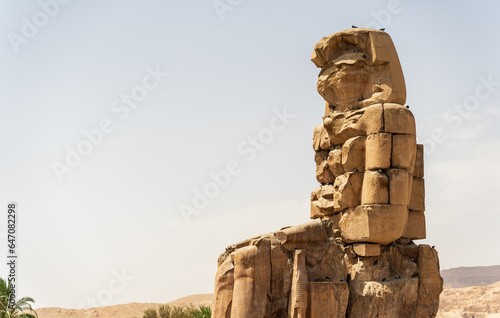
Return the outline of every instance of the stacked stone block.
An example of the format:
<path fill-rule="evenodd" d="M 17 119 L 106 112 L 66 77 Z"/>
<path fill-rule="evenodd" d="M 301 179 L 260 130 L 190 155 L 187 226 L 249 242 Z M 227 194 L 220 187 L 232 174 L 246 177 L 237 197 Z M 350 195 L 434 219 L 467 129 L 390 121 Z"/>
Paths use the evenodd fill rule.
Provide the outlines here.
<path fill-rule="evenodd" d="M 323 124 L 315 127 L 313 137 L 313 147 L 315 151 L 316 178 L 321 185 L 311 195 L 311 219 L 339 213 L 342 217 L 340 223 L 344 239 L 350 243 L 361 242 L 365 243 L 386 244 L 401 238 L 412 239 L 425 239 L 425 194 L 423 174 L 423 145 L 416 145 L 416 133 L 414 116 L 408 108 L 394 103 L 372 105 L 366 108 L 343 112 L 329 111 L 334 107 L 327 107 Z"/>

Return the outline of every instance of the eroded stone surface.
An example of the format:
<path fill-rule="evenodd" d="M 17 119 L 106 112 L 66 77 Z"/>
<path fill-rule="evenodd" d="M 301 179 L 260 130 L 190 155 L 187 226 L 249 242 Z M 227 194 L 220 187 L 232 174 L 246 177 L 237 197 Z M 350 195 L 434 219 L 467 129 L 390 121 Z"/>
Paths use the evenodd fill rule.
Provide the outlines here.
<path fill-rule="evenodd" d="M 404 104 L 406 99 L 406 89 L 401 66 L 393 42 L 387 33 L 368 29 L 357 28 L 336 33 L 324 38 L 316 44 L 311 59 L 317 67 L 321 68 L 318 80 L 318 92 L 330 104 L 335 106 L 335 110 L 344 111 L 358 107 L 365 107 L 375 103 L 391 102 L 400 104 Z"/>
<path fill-rule="evenodd" d="M 362 136 L 359 136 L 348 139 L 344 144 L 342 150 L 342 164 L 344 171 L 348 172 L 357 171 L 359 172 L 364 171 L 365 165 L 365 143 L 366 137 Z"/>
<path fill-rule="evenodd" d="M 387 133 L 380 133 L 378 134 L 373 134 L 368 136 L 366 142 L 366 170 L 385 169 L 390 168 L 391 164 L 392 137 L 392 135 Z"/>
<path fill-rule="evenodd" d="M 425 177 L 424 176 L 424 148 L 422 144 L 417 144 L 416 152 L 416 156 L 414 168 L 414 177 L 421 178 Z"/>
<path fill-rule="evenodd" d="M 347 208 L 356 206 L 360 204 L 360 197 L 363 179 L 363 174 L 356 172 L 348 172 L 336 178 L 333 187 L 334 210 L 337 212 L 347 209 Z"/>
<path fill-rule="evenodd" d="M 319 183 L 324 184 L 329 183 L 333 183 L 335 179 L 334 175 L 329 167 L 328 158 L 329 152 L 327 151 L 320 151 L 315 154 L 316 169 L 316 178 Z"/>
<path fill-rule="evenodd" d="M 323 318 L 344 318 L 348 304 L 349 294 L 349 289 L 346 282 L 310 282 L 309 284 L 311 298 L 310 301 L 310 317 Z"/>
<path fill-rule="evenodd" d="M 388 177 L 384 172 L 375 170 L 369 170 L 364 173 L 363 185 L 362 190 L 361 204 L 365 205 L 368 204 L 389 204 L 389 181 Z"/>
<path fill-rule="evenodd" d="M 425 239 L 426 237 L 425 213 L 421 211 L 410 211 L 408 217 L 408 221 L 404 232 L 403 237 L 414 240 Z"/>
<path fill-rule="evenodd" d="M 425 183 L 423 178 L 413 178 L 413 180 L 411 196 L 409 207 L 410 210 L 417 211 L 425 211 Z"/>
<path fill-rule="evenodd" d="M 318 151 L 325 150 L 329 150 L 331 146 L 331 142 L 328 136 L 328 134 L 323 125 L 319 125 L 315 127 L 313 137 L 313 149 L 318 152 Z"/>
<path fill-rule="evenodd" d="M 420 284 L 418 294 L 417 310 L 416 317 L 435 317 L 439 306 L 439 296 L 443 289 L 443 280 L 440 275 L 439 270 L 439 261 L 437 251 L 433 248 L 427 245 L 419 245 L 418 250 L 419 256 L 417 260 L 418 265 L 419 279 Z"/>
<path fill-rule="evenodd" d="M 409 318 L 435 317 L 442 288 L 437 252 L 426 245 L 416 246 L 413 240 L 425 238 L 425 197 L 423 159 L 423 146 L 416 144 L 415 120 L 410 110 L 404 106 L 406 95 L 404 80 L 398 57 L 391 39 L 385 32 L 367 29 L 351 29 L 323 38 L 315 47 L 312 60 L 321 69 L 318 79 L 318 91 L 327 101 L 323 123 L 314 128 L 313 141 L 316 166 L 316 179 L 321 185 L 312 192 L 310 217 L 314 220 L 295 226 L 289 226 L 268 234 L 260 235 L 229 246 L 219 258 L 215 286 L 213 314 L 215 318 L 286 317 Z"/>
<path fill-rule="evenodd" d="M 405 229 L 408 216 L 408 211 L 406 206 L 382 204 L 378 205 L 375 204 L 371 205 L 361 205 L 342 212 L 342 218 L 339 223 L 343 238 L 347 243 L 364 242 L 368 242 L 386 245 L 396 240 L 401 237 Z"/>
<path fill-rule="evenodd" d="M 410 183 L 413 178 L 406 169 L 391 169 L 388 171 L 390 194 L 390 204 L 397 205 L 403 205 L 408 206 L 411 192 L 409 188 Z"/>
<path fill-rule="evenodd" d="M 353 244 L 353 249 L 355 253 L 359 256 L 379 256 L 380 254 L 380 245 L 378 244 L 364 243 L 357 243 Z"/>
<path fill-rule="evenodd" d="M 270 247 L 270 239 L 265 237 L 252 242 L 251 245 L 240 248 L 231 254 L 232 261 L 234 265 L 234 282 L 231 312 L 231 317 L 251 317 L 260 318 L 266 315 L 266 306 L 261 305 L 267 303 L 268 295 L 270 292 L 271 270 Z"/>
<path fill-rule="evenodd" d="M 384 121 L 385 127 L 384 131 L 387 133 L 398 134 L 406 134 L 416 136 L 416 129 L 414 117 L 411 111 L 407 108 L 400 104 L 383 104 L 384 112 Z"/>
<path fill-rule="evenodd" d="M 414 166 L 415 162 L 416 144 L 415 136 L 411 135 L 404 135 L 394 134 L 392 142 L 392 153 L 391 166 L 403 169 L 408 169 L 409 173 L 413 173 Z"/>
<path fill-rule="evenodd" d="M 340 149 L 334 149 L 329 152 L 327 160 L 328 164 L 328 166 L 334 177 L 341 175 L 345 172 L 342 163 L 342 150 Z"/>
<path fill-rule="evenodd" d="M 326 215 L 332 214 L 335 212 L 334 205 L 334 198 L 333 200 L 334 189 L 333 185 L 329 184 L 321 186 L 315 190 L 311 194 L 311 218 L 317 218 Z"/>
<path fill-rule="evenodd" d="M 381 317 L 408 317 L 412 318 L 433 317 L 437 311 L 443 281 L 439 275 L 439 264 L 436 251 L 425 245 L 418 246 L 411 242 L 403 241 L 389 245 L 365 244 L 348 245 L 344 242 L 338 242 L 329 238 L 329 223 L 316 220 L 297 226 L 288 227 L 280 231 L 262 235 L 232 246 L 221 257 L 216 282 L 214 317 L 295 317 L 372 317 L 372 314 Z M 233 278 L 236 283 L 241 279 L 253 293 L 244 295 L 247 299 L 256 299 L 266 293 L 268 295 L 259 306 L 258 312 L 236 311 L 231 302 L 232 284 Z M 270 285 L 260 282 L 264 288 L 256 288 L 254 283 L 261 278 L 270 279 Z M 268 268 L 269 260 L 272 265 L 272 273 L 270 277 L 262 274 L 262 268 Z M 234 293 L 239 292 L 242 286 L 235 286 Z M 254 266 L 255 271 L 248 271 L 249 266 Z M 235 266 L 239 275 L 234 277 Z M 349 245 L 354 251 L 349 252 Z M 245 305 L 252 307 L 251 302 Z M 265 289 L 271 285 L 271 290 Z"/>

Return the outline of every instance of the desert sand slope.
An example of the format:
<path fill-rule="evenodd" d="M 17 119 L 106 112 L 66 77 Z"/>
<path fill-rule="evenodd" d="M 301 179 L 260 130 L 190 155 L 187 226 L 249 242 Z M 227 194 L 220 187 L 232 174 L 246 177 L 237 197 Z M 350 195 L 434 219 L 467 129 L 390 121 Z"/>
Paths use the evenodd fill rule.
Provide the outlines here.
<path fill-rule="evenodd" d="M 173 305 L 177 305 L 186 306 L 191 304 L 195 306 L 199 306 L 203 305 L 206 306 L 211 306 L 212 304 L 213 294 L 199 294 L 195 295 L 192 295 L 181 298 L 168 303 L 168 304 Z"/>
<path fill-rule="evenodd" d="M 444 285 L 450 287 L 459 288 L 473 286 L 485 286 L 493 284 L 500 281 L 500 264 L 495 266 L 488 266 L 466 267 L 462 267 L 443 270 L 441 271 L 441 275 L 444 280 Z"/>
<path fill-rule="evenodd" d="M 163 304 L 147 303 L 132 303 L 113 306 L 85 309 L 66 309 L 49 307 L 47 308 L 41 308 L 36 310 L 38 314 L 39 318 L 92 318 L 96 317 L 101 318 L 134 318 L 136 317 L 141 318 L 145 309 L 161 306 Z M 168 303 L 172 305 L 187 305 L 191 304 L 195 306 L 206 305 L 212 305 L 212 294 L 200 294 L 198 295 L 193 295 L 181 298 Z"/>
<path fill-rule="evenodd" d="M 500 282 L 487 286 L 478 286 L 459 288 L 444 287 L 443 292 L 440 297 L 440 313 L 437 317 L 445 318 L 466 317 L 471 318 L 496 317 L 500 318 Z"/>

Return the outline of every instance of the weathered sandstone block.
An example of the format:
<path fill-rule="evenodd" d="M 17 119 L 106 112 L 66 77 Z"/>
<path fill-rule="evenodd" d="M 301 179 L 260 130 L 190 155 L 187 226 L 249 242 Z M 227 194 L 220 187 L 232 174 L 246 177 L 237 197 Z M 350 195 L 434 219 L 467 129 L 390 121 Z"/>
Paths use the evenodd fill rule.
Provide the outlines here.
<path fill-rule="evenodd" d="M 329 183 L 333 183 L 335 179 L 330 169 L 329 168 L 327 160 L 326 159 L 317 164 L 316 169 L 316 178 L 319 183 L 324 184 Z"/>
<path fill-rule="evenodd" d="M 344 174 L 337 177 L 333 185 L 333 191 L 334 207 L 335 211 L 341 211 L 350 207 L 356 206 L 360 204 L 361 191 L 363 179 L 363 173 L 355 172 L 348 172 Z"/>
<path fill-rule="evenodd" d="M 318 165 L 324 162 L 328 158 L 329 152 L 328 150 L 322 150 L 324 151 L 319 151 L 315 153 L 314 160 L 316 164 L 317 165 Z"/>
<path fill-rule="evenodd" d="M 364 134 L 367 135 L 384 132 L 383 115 L 383 108 L 382 104 L 375 104 L 362 109 L 366 111 L 361 119 L 360 124 L 363 128 Z"/>
<path fill-rule="evenodd" d="M 300 248 L 302 243 L 315 243 L 326 242 L 328 241 L 328 237 L 321 220 L 314 220 L 300 225 L 283 228 L 279 232 L 285 236 L 278 235 L 281 244 L 288 250 L 292 251 L 296 248 Z"/>
<path fill-rule="evenodd" d="M 357 171 L 361 172 L 364 171 L 365 165 L 365 143 L 366 137 L 362 136 L 359 136 L 348 139 L 344 144 L 342 150 L 342 164 L 344 171 L 348 172 Z"/>
<path fill-rule="evenodd" d="M 337 177 L 345 172 L 342 163 L 342 150 L 340 149 L 334 149 L 329 152 L 328 159 L 327 158 L 329 168 L 332 173 L 334 177 Z"/>
<path fill-rule="evenodd" d="M 316 218 L 334 213 L 334 203 L 333 196 L 334 190 L 333 185 L 329 184 L 320 186 L 311 193 L 311 218 Z"/>
<path fill-rule="evenodd" d="M 405 231 L 403 235 L 404 238 L 408 238 L 413 240 L 424 239 L 426 238 L 426 236 L 425 213 L 417 211 L 409 211 L 408 220 Z"/>
<path fill-rule="evenodd" d="M 404 169 L 408 169 L 410 173 L 413 173 L 415 159 L 416 147 L 416 140 L 414 136 L 410 135 L 399 135 L 395 134 L 397 135 L 393 135 L 392 144 L 392 155 L 391 166 L 394 167 Z"/>
<path fill-rule="evenodd" d="M 271 247 L 271 289 L 269 297 L 271 304 L 271 316 L 276 317 L 287 316 L 288 309 L 287 311 L 290 296 L 293 271 L 293 263 L 289 256 L 288 252 L 284 249 L 278 237 L 281 232 L 275 232 L 279 235 L 270 235 L 272 244 Z"/>
<path fill-rule="evenodd" d="M 417 178 L 413 177 L 412 192 L 409 207 L 410 210 L 419 211 L 425 211 L 425 186 L 424 179 L 422 178 Z"/>
<path fill-rule="evenodd" d="M 412 113 L 409 109 L 402 105 L 389 103 L 385 103 L 383 106 L 384 112 L 384 119 L 385 127 L 384 131 L 387 133 L 398 134 L 406 134 L 416 136 L 416 130 L 414 117 Z"/>
<path fill-rule="evenodd" d="M 380 245 L 378 244 L 360 243 L 357 243 L 353 244 L 353 249 L 356 254 L 363 257 L 378 256 L 380 255 Z"/>
<path fill-rule="evenodd" d="M 332 113 L 329 115 L 324 117 L 323 122 L 324 126 L 333 145 L 340 145 L 350 138 L 358 136 L 363 135 L 363 127 L 358 124 L 360 119 L 364 115 L 364 110 L 358 110 L 353 112 L 345 113 Z"/>
<path fill-rule="evenodd" d="M 389 204 L 389 180 L 386 174 L 382 172 L 370 170 L 367 170 L 364 174 L 362 190 L 361 204 L 365 205 L 368 204 Z"/>
<path fill-rule="evenodd" d="M 217 270 L 215 282 L 214 298 L 214 302 L 213 313 L 214 317 L 225 317 L 230 316 L 231 312 L 231 307 L 233 295 L 234 281 L 234 265 L 231 257 L 228 257 L 220 263 Z"/>
<path fill-rule="evenodd" d="M 346 317 L 377 317 L 400 318 L 422 318 L 426 316 L 415 316 L 415 312 L 418 299 L 419 287 L 418 270 L 416 262 L 412 261 L 411 258 L 401 253 L 398 249 L 399 245 L 394 247 L 390 246 L 382 246 L 380 256 L 376 257 L 349 259 L 348 267 L 350 270 L 351 281 L 349 285 L 350 292 L 349 305 Z M 418 258 L 418 249 L 415 249 L 415 259 Z"/>
<path fill-rule="evenodd" d="M 408 211 L 406 206 L 388 205 L 360 205 L 355 208 L 351 208 L 343 212 L 341 220 L 339 224 L 342 232 L 342 236 L 345 241 L 349 243 L 362 242 L 379 243 L 377 244 L 385 245 L 400 238 L 406 226 L 408 215 Z"/>
<path fill-rule="evenodd" d="M 425 177 L 424 176 L 424 145 L 420 144 L 417 144 L 416 152 L 416 156 L 414 172 L 414 177 L 421 178 Z"/>
<path fill-rule="evenodd" d="M 388 169 L 391 164 L 392 135 L 385 133 L 378 134 L 373 134 L 368 136 L 366 140 L 366 170 L 384 169 Z"/>
<path fill-rule="evenodd" d="M 346 282 L 310 282 L 310 317 L 321 318 L 344 318 L 347 309 L 349 296 L 349 289 Z"/>
<path fill-rule="evenodd" d="M 399 205 L 403 205 L 408 206 L 410 197 L 409 195 L 410 191 L 408 187 L 413 178 L 405 169 L 390 169 L 388 172 L 389 179 L 390 197 L 390 204 Z"/>
<path fill-rule="evenodd" d="M 328 166 L 327 161 L 323 161 L 323 162 L 316 166 L 316 177 L 317 181 L 321 184 L 325 184 L 334 182 L 335 179 Z"/>
<path fill-rule="evenodd" d="M 271 267 L 270 258 L 270 241 L 267 237 L 258 240 L 252 245 L 240 248 L 231 255 L 234 265 L 234 287 L 231 312 L 231 317 L 263 318 L 266 313 L 266 307 L 261 305 L 267 303 L 267 296 L 270 292 Z"/>
<path fill-rule="evenodd" d="M 314 128 L 313 141 L 313 149 L 317 152 L 323 150 L 329 150 L 331 147 L 331 143 L 327 133 L 323 125 L 319 125 Z"/>
<path fill-rule="evenodd" d="M 328 133 L 329 139 L 333 145 L 339 145 L 345 143 L 349 138 L 360 136 L 365 136 L 371 134 L 383 132 L 384 126 L 383 109 L 381 104 L 376 105 L 372 105 L 365 108 L 345 112 L 333 112 L 325 116 L 323 120 L 324 127 Z"/>
<path fill-rule="evenodd" d="M 420 286 L 419 287 L 417 309 L 415 317 L 435 317 L 437 313 L 439 305 L 439 296 L 443 289 L 443 280 L 440 275 L 439 268 L 439 261 L 437 251 L 427 245 L 418 245 L 418 252 L 419 255 L 417 261 L 418 265 Z"/>

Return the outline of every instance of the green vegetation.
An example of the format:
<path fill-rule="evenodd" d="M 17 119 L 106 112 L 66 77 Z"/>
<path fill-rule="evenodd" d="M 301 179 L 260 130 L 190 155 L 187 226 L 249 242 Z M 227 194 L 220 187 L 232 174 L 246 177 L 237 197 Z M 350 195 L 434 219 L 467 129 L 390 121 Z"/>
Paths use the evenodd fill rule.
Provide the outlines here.
<path fill-rule="evenodd" d="M 6 281 L 0 278 L 0 318 L 38 318 L 37 314 L 32 308 L 30 303 L 34 303 L 34 299 L 30 297 L 24 297 L 20 299 L 9 309 L 9 296 L 11 292 L 11 283 L 7 284 Z"/>
<path fill-rule="evenodd" d="M 192 311 L 193 317 L 198 318 L 211 318 L 212 311 L 211 313 L 211 307 L 207 306 L 200 306 L 199 309 L 194 309 L 196 310 Z"/>
<path fill-rule="evenodd" d="M 149 309 L 145 310 L 142 318 L 211 318 L 211 308 L 208 306 L 200 306 L 197 308 L 191 306 L 187 307 L 179 306 L 162 305 L 157 309 Z"/>

